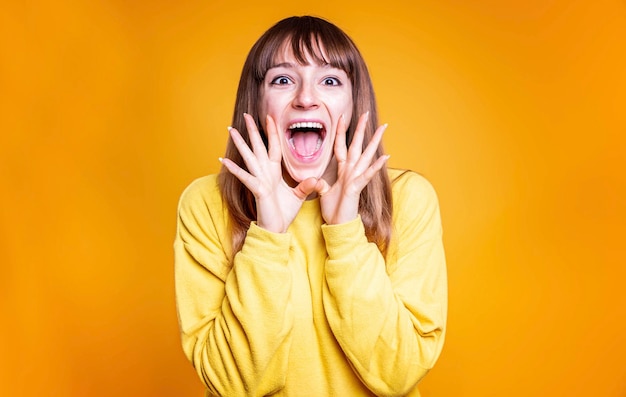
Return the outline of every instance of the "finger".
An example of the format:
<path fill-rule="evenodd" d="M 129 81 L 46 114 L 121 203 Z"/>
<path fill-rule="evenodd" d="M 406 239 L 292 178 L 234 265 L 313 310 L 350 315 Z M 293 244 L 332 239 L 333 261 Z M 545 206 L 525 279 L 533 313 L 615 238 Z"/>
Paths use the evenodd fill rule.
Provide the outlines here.
<path fill-rule="evenodd" d="M 384 124 L 377 129 L 374 135 L 370 141 L 360 157 L 359 162 L 363 161 L 365 164 L 369 165 L 375 154 L 382 140 L 383 135 L 387 128 L 389 124 Z"/>
<path fill-rule="evenodd" d="M 243 183 L 252 193 L 256 195 L 256 181 L 254 177 L 250 174 L 244 170 L 231 160 L 227 158 L 219 158 L 219 161 L 224 165 L 227 170 Z"/>
<path fill-rule="evenodd" d="M 321 178 L 317 180 L 317 182 L 314 187 L 314 191 L 320 196 L 322 196 L 329 192 L 331 188 L 327 181 L 322 178 Z"/>
<path fill-rule="evenodd" d="M 258 163 L 255 155 L 249 147 L 241 135 L 238 130 L 232 127 L 227 127 L 232 140 L 238 150 L 244 161 L 249 171 L 254 174 L 257 174 L 259 170 L 258 167 Z"/>
<path fill-rule="evenodd" d="M 347 160 L 351 162 L 356 162 L 361 155 L 363 149 L 362 147 L 364 138 L 365 130 L 369 116 L 369 111 L 360 116 L 352 141 L 348 150 Z"/>
<path fill-rule="evenodd" d="M 267 158 L 267 150 L 264 144 L 257 126 L 252 116 L 244 112 L 244 117 L 249 137 L 252 147 L 252 149 L 255 155 L 261 158 Z"/>
<path fill-rule="evenodd" d="M 270 160 L 280 162 L 282 157 L 280 149 L 279 134 L 276 125 L 273 119 L 270 115 L 266 115 L 266 127 L 268 139 L 268 144 L 269 148 L 268 151 L 268 155 Z"/>
<path fill-rule="evenodd" d="M 359 190 L 362 190 L 383 167 L 390 157 L 388 154 L 381 156 L 369 167 L 359 176 L 357 184 Z"/>
<path fill-rule="evenodd" d="M 297 185 L 293 190 L 294 194 L 301 200 L 305 199 L 311 194 L 317 191 L 316 187 L 318 183 L 318 178 L 311 177 L 304 180 Z"/>
<path fill-rule="evenodd" d="M 347 128 L 344 115 L 341 115 L 337 126 L 337 130 L 334 145 L 334 149 L 335 155 L 337 162 L 345 162 L 347 158 L 346 133 Z"/>

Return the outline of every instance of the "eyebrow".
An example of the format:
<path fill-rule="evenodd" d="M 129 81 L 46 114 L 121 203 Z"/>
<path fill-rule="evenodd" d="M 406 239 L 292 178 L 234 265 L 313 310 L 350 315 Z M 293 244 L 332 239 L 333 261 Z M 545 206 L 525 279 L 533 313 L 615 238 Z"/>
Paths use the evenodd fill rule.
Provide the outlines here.
<path fill-rule="evenodd" d="M 292 63 L 286 62 L 282 62 L 284 63 L 275 64 L 271 66 L 270 67 L 269 69 L 277 68 L 282 67 L 289 68 L 293 68 L 295 65 Z"/>
<path fill-rule="evenodd" d="M 284 63 L 275 64 L 271 66 L 270 66 L 268 70 L 281 67 L 288 68 L 294 68 L 296 65 L 294 63 L 286 62 L 282 62 Z M 336 68 L 334 67 L 328 63 L 324 63 L 326 64 L 318 65 L 325 68 Z"/>

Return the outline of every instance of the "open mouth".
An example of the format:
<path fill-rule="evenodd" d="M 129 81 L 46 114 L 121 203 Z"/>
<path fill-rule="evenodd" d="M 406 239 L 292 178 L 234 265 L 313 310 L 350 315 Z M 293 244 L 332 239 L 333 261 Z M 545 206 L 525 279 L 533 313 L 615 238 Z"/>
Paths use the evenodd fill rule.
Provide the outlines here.
<path fill-rule="evenodd" d="M 295 122 L 288 126 L 288 142 L 293 152 L 299 157 L 306 159 L 310 159 L 315 158 L 321 147 L 324 139 L 326 135 L 326 131 L 322 123 L 318 122 Z"/>

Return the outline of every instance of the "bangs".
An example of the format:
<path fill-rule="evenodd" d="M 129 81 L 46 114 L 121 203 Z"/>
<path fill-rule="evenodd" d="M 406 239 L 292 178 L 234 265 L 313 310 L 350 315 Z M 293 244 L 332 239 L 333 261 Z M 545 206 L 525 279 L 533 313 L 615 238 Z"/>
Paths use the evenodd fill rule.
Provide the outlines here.
<path fill-rule="evenodd" d="M 327 65 L 344 71 L 353 83 L 355 66 L 360 55 L 355 45 L 345 33 L 335 26 L 323 20 L 304 17 L 294 17 L 281 22 L 266 32 L 264 39 L 259 40 L 260 47 L 254 71 L 255 78 L 260 82 L 264 79 L 267 71 L 278 63 L 278 57 L 286 51 L 293 55 L 300 65 L 307 65 L 309 58 L 321 65 Z"/>

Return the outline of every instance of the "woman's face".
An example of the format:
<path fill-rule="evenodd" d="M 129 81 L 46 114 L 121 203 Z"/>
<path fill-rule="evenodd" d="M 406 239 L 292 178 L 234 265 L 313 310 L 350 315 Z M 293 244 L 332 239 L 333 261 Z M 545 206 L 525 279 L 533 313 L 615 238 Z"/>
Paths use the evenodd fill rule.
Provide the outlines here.
<path fill-rule="evenodd" d="M 294 185 L 309 177 L 324 177 L 330 184 L 336 180 L 336 165 L 333 155 L 334 143 L 340 118 L 343 114 L 345 126 L 349 125 L 352 115 L 353 102 L 352 97 L 352 85 L 347 75 L 343 70 L 334 68 L 327 64 L 318 64 L 312 57 L 307 56 L 307 65 L 300 65 L 290 50 L 284 47 L 273 66 L 267 71 L 260 91 L 259 118 L 264 125 L 267 115 L 271 116 L 275 122 L 278 130 L 283 162 L 283 167 L 286 172 L 285 179 L 288 183 Z"/>

